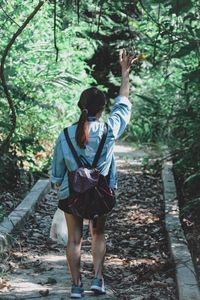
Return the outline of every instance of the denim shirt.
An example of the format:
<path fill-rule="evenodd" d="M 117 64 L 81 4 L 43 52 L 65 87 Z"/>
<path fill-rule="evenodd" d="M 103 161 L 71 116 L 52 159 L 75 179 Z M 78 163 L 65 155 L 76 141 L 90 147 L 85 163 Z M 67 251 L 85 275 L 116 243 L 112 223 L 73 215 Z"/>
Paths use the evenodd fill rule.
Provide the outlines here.
<path fill-rule="evenodd" d="M 105 143 L 96 168 L 105 176 L 110 172 L 109 186 L 112 188 L 117 188 L 116 166 L 114 156 L 114 146 L 115 142 L 121 135 L 124 131 L 126 126 L 130 119 L 131 111 L 131 104 L 127 97 L 121 96 L 117 96 L 111 112 L 106 123 L 108 124 L 108 131 Z M 64 199 L 69 196 L 68 171 L 75 171 L 78 167 L 65 138 L 64 131 L 62 131 L 59 136 L 55 146 L 52 167 L 51 182 L 54 187 L 55 183 L 59 187 L 58 192 L 58 199 Z M 105 124 L 97 120 L 93 117 L 88 117 L 89 133 L 89 140 L 85 149 L 80 149 L 76 142 L 75 137 L 77 123 L 68 127 L 69 137 L 79 157 L 84 157 L 91 165 L 95 155 L 100 141 L 103 134 Z"/>

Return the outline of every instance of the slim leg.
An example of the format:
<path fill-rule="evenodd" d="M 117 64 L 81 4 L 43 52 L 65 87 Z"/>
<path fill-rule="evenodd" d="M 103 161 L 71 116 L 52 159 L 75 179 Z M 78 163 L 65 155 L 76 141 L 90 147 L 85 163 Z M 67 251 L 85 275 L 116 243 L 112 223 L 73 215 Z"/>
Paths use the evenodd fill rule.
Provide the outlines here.
<path fill-rule="evenodd" d="M 72 282 L 76 285 L 80 285 L 80 271 L 81 251 L 82 232 L 83 228 L 83 219 L 79 217 L 75 216 L 71 214 L 65 213 L 66 223 L 67 221 L 68 233 L 68 242 L 66 252 L 67 259 L 72 278 Z"/>
<path fill-rule="evenodd" d="M 103 216 L 98 218 L 96 228 L 93 228 L 93 225 L 91 221 L 90 224 L 90 230 L 92 237 L 92 252 L 95 276 L 97 278 L 101 279 L 102 277 L 102 272 L 104 261 L 106 250 L 106 244 L 104 232 L 105 224 L 106 220 L 106 216 Z"/>

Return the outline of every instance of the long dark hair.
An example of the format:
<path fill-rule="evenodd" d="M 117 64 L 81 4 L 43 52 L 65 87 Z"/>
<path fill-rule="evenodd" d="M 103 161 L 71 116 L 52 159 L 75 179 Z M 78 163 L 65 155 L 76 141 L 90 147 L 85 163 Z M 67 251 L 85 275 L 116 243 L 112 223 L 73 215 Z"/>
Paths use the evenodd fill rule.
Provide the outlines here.
<path fill-rule="evenodd" d="M 88 128 L 88 122 L 87 120 L 88 116 L 96 116 L 97 113 L 102 111 L 105 107 L 106 102 L 106 98 L 104 93 L 95 87 L 91 87 L 83 91 L 81 95 L 79 100 L 78 105 L 81 110 L 81 114 L 77 126 L 75 138 L 77 143 L 79 147 L 84 149 L 86 145 L 88 142 L 89 135 Z"/>

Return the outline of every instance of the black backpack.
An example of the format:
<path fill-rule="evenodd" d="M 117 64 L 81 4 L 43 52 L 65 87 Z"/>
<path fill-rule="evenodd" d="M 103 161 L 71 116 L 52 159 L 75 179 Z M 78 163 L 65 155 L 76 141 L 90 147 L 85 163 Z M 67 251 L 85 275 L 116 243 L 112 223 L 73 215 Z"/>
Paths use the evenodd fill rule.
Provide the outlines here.
<path fill-rule="evenodd" d="M 94 220 L 100 216 L 104 215 L 111 211 L 114 206 L 116 202 L 114 191 L 108 186 L 109 176 L 103 176 L 100 171 L 96 169 L 98 161 L 100 157 L 107 135 L 107 125 L 105 123 L 104 132 L 92 164 L 85 163 L 81 160 L 77 154 L 73 145 L 69 137 L 68 128 L 64 128 L 64 132 L 67 143 L 78 166 L 77 170 L 69 172 L 68 175 L 69 185 L 69 189 L 70 193 L 68 199 L 67 197 L 68 208 L 72 214 L 79 216 L 85 219 Z"/>

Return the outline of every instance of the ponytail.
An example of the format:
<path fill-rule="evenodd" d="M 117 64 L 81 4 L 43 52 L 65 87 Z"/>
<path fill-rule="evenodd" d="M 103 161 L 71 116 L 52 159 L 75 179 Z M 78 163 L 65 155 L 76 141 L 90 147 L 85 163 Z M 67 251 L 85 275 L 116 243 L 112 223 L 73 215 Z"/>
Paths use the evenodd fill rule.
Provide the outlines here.
<path fill-rule="evenodd" d="M 75 138 L 77 144 L 80 148 L 85 149 L 87 142 L 88 144 L 89 136 L 89 128 L 88 119 L 87 121 L 88 116 L 92 116 L 95 117 L 97 113 L 102 111 L 104 109 L 106 102 L 106 98 L 103 92 L 102 92 L 95 87 L 92 87 L 87 89 L 82 92 L 78 103 L 78 107 L 80 108 L 81 112 L 80 119 L 79 119 L 76 131 Z"/>
<path fill-rule="evenodd" d="M 88 125 L 87 116 L 88 118 L 88 111 L 87 109 L 83 109 L 79 119 L 77 127 L 76 132 L 75 138 L 77 143 L 80 148 L 84 149 L 86 144 L 88 143 L 89 134 Z"/>

